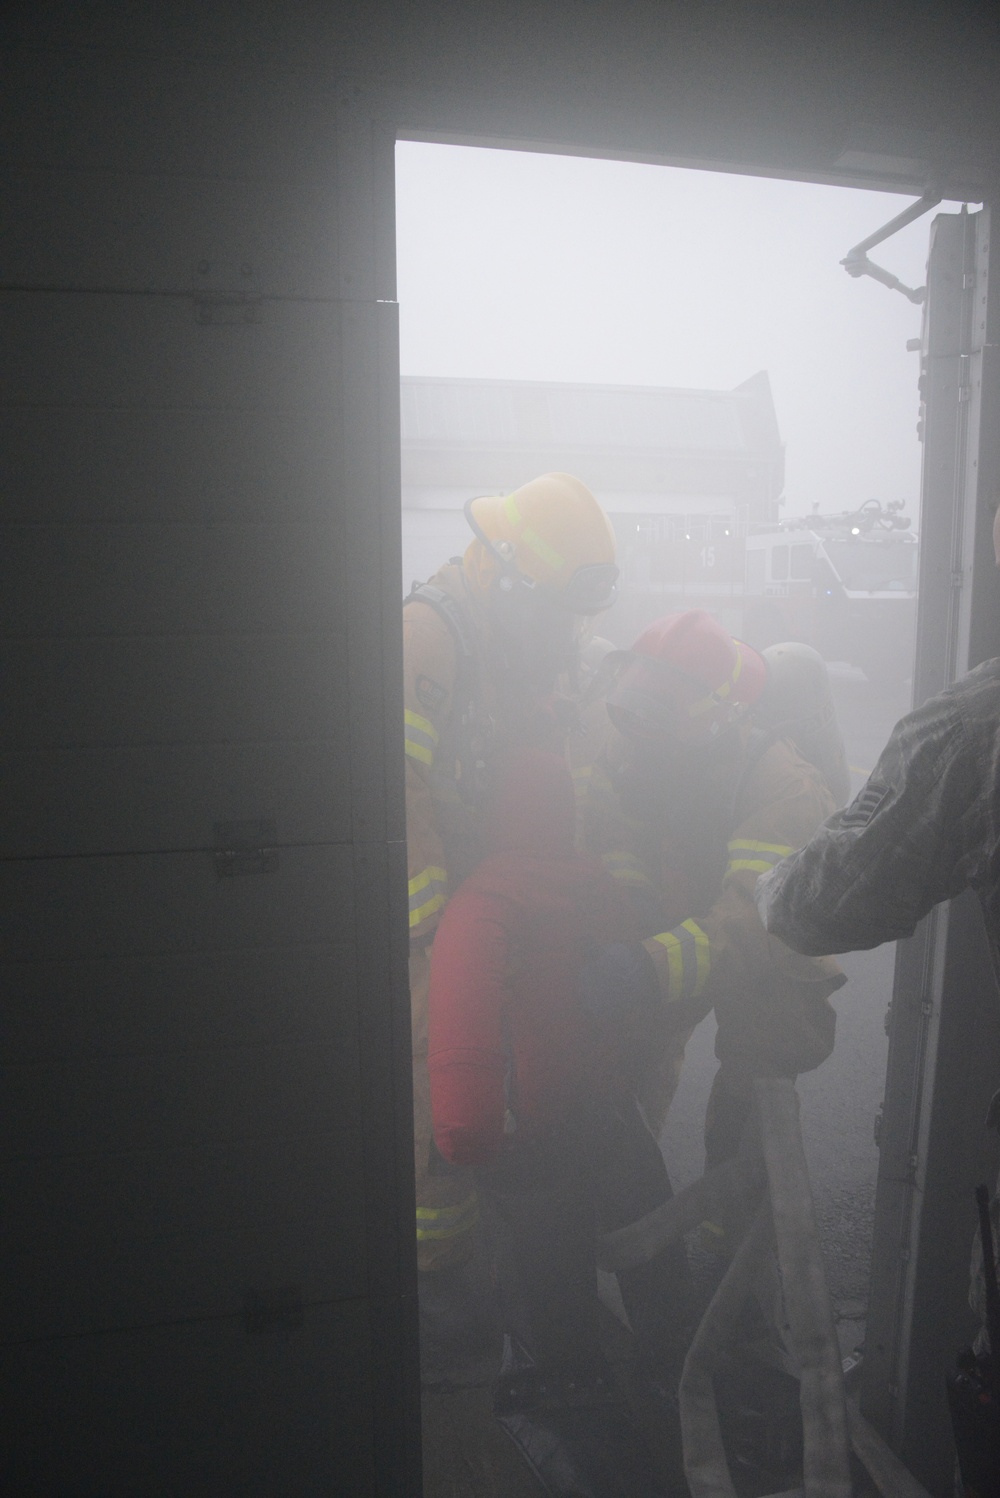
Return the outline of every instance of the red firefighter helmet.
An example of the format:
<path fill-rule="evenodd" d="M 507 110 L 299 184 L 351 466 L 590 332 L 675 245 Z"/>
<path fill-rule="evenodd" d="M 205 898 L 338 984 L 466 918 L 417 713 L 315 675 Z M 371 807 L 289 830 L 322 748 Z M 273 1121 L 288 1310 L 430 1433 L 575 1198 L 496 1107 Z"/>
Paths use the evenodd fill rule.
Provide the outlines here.
<path fill-rule="evenodd" d="M 608 698 L 608 712 L 616 726 L 629 737 L 655 739 L 691 748 L 710 744 L 743 719 L 764 688 L 767 672 L 763 658 L 747 644 L 733 639 L 721 625 L 705 611 L 693 610 L 665 616 L 651 623 L 624 655 L 622 665 Z"/>

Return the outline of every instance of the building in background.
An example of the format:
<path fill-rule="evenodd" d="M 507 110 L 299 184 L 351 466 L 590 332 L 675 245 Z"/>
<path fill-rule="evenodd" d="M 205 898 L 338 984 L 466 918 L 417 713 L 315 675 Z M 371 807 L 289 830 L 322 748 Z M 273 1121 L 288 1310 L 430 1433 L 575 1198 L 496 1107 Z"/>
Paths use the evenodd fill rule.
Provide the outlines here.
<path fill-rule="evenodd" d="M 606 622 L 606 631 L 618 644 L 627 644 L 646 621 L 675 607 L 705 606 L 737 633 L 742 619 L 745 537 L 751 528 L 772 526 L 778 520 L 784 476 L 784 456 L 767 373 L 762 371 L 729 391 L 408 376 L 401 379 L 403 585 L 428 577 L 444 559 L 463 551 L 469 535 L 462 513 L 464 501 L 475 494 L 510 491 L 542 471 L 561 470 L 576 474 L 594 491 L 610 515 L 618 538 L 622 580 L 621 600 Z"/>

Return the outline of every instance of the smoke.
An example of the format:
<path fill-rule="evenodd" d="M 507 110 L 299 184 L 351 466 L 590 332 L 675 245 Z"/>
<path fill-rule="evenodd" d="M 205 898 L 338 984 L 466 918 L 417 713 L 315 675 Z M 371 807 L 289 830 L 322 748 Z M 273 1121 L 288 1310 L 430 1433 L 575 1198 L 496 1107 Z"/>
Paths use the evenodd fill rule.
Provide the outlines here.
<path fill-rule="evenodd" d="M 786 514 L 853 507 L 870 497 L 904 500 L 915 517 L 921 455 L 916 435 L 918 357 L 905 343 L 920 334 L 920 308 L 872 281 L 850 279 L 839 263 L 851 246 L 900 211 L 906 200 L 891 194 L 620 162 L 403 142 L 397 148 L 397 211 L 402 373 L 728 389 L 763 367 L 770 373 L 781 433 L 787 447 Z M 910 286 L 924 282 L 930 214 L 881 246 L 877 257 Z"/>

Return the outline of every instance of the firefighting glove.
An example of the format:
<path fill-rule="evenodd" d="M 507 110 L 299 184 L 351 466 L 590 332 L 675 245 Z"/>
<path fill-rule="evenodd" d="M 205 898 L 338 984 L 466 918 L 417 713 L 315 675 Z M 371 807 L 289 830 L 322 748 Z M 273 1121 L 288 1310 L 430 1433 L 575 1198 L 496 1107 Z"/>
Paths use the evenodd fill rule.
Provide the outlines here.
<path fill-rule="evenodd" d="M 655 1014 L 659 1006 L 659 982 L 652 959 L 641 943 L 615 943 L 599 948 L 581 970 L 578 989 L 581 1007 L 590 1018 L 601 1024 L 627 1025 Z"/>

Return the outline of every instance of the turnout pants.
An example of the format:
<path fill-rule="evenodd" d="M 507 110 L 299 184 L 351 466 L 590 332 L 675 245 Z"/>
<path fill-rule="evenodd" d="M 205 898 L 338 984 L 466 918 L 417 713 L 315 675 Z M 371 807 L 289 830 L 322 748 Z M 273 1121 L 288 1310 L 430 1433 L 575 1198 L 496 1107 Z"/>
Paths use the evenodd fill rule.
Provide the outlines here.
<path fill-rule="evenodd" d="M 596 1252 L 598 1236 L 637 1219 L 673 1195 L 660 1150 L 631 1098 L 587 1107 L 546 1137 L 513 1147 L 500 1163 L 477 1174 L 479 1197 L 496 1272 L 505 1331 L 526 1351 L 539 1374 L 599 1379 L 604 1364 L 599 1342 Z M 638 1365 L 653 1376 L 674 1372 L 682 1355 L 689 1275 L 683 1243 L 676 1243 L 649 1264 L 618 1275 L 622 1297 L 636 1340 Z"/>
<path fill-rule="evenodd" d="M 478 1216 L 474 1181 L 471 1171 L 445 1165 L 434 1146 L 428 1066 L 428 1001 L 430 962 L 426 947 L 412 947 L 409 966 L 413 1060 L 414 1158 L 416 1201 L 417 1270 L 435 1271 L 453 1267 L 470 1258 L 473 1244 L 472 1231 Z"/>

